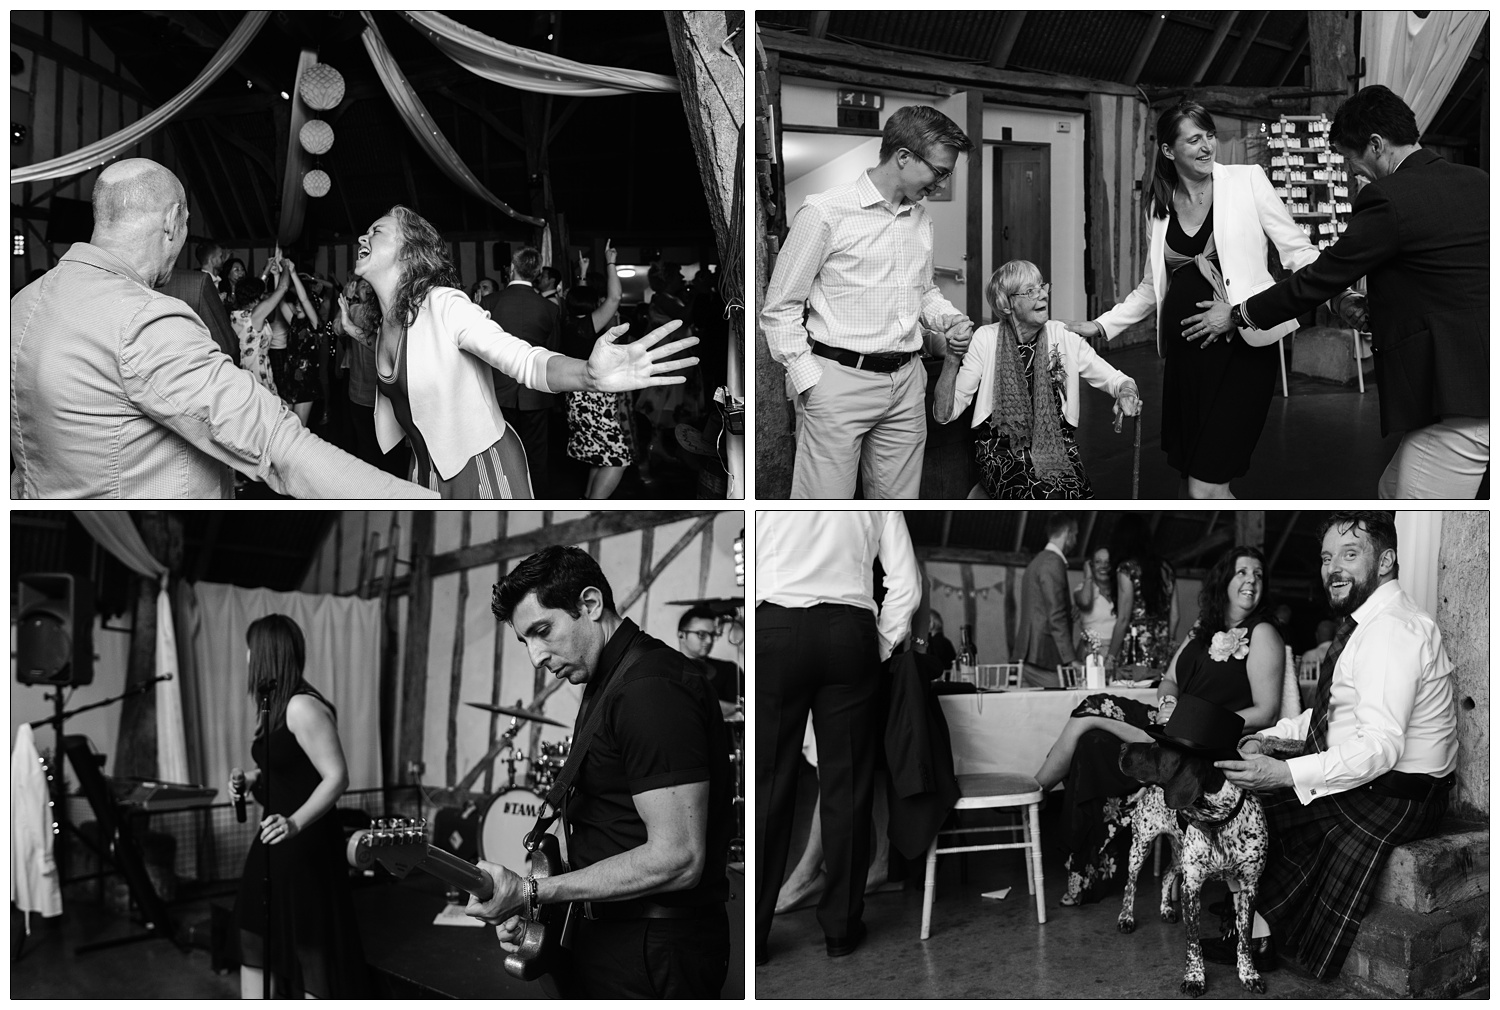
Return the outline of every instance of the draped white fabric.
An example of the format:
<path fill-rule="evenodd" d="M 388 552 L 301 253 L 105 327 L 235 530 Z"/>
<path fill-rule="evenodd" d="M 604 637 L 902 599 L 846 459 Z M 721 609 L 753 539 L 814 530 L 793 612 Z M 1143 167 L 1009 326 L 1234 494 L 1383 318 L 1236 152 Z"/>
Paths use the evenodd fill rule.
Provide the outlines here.
<path fill-rule="evenodd" d="M 176 638 L 172 614 L 167 567 L 150 554 L 128 512 L 76 511 L 81 524 L 98 543 L 138 575 L 158 579 L 154 676 L 171 678 L 154 684 L 157 749 L 157 778 L 169 782 L 186 783 L 190 781 L 181 696 L 177 665 Z"/>
<path fill-rule="evenodd" d="M 1361 82 L 1363 86 L 1383 84 L 1412 107 L 1420 132 L 1428 129 L 1477 41 L 1488 15 L 1485 10 L 1471 11 L 1428 11 L 1425 18 L 1412 11 L 1363 11 L 1361 53 L 1366 62 L 1367 77 Z"/>
<path fill-rule="evenodd" d="M 67 177 L 83 173 L 104 164 L 125 152 L 165 124 L 190 104 L 237 60 L 269 16 L 270 11 L 249 11 L 202 72 L 181 92 L 165 104 L 120 131 L 69 154 L 37 164 L 12 170 L 10 180 L 12 185 Z"/>
<path fill-rule="evenodd" d="M 379 655 L 381 620 L 379 601 L 337 596 L 277 592 L 201 582 L 195 586 L 200 621 L 192 646 L 201 676 L 198 717 L 203 720 L 206 783 L 223 788 L 233 767 L 252 768 L 250 750 L 257 712 L 248 691 L 246 632 L 251 622 L 272 613 L 282 613 L 300 625 L 306 641 L 305 679 L 335 705 L 339 737 L 348 766 L 351 790 L 381 785 L 379 734 Z"/>
<path fill-rule="evenodd" d="M 1435 511 L 1396 511 L 1395 516 L 1398 543 L 1399 583 L 1408 596 L 1429 615 L 1436 616 L 1438 597 L 1438 572 L 1443 512 Z"/>
<path fill-rule="evenodd" d="M 498 41 L 433 11 L 401 11 L 402 15 L 426 35 L 437 48 L 465 69 L 488 80 L 527 91 L 581 97 L 618 95 L 633 92 L 677 92 L 680 84 L 675 77 L 619 68 L 589 65 Z"/>
<path fill-rule="evenodd" d="M 419 144 L 440 169 L 467 192 L 515 219 L 542 227 L 546 222 L 542 219 L 525 215 L 511 208 L 488 190 L 471 171 L 448 142 L 405 77 L 386 46 L 369 11 L 363 13 L 367 26 L 361 39 L 398 113 Z"/>
<path fill-rule="evenodd" d="M 30 936 L 30 912 L 38 912 L 49 918 L 62 914 L 63 908 L 59 877 L 54 857 L 53 820 L 45 771 L 41 766 L 31 727 L 22 722 L 16 732 L 11 768 L 11 869 L 12 901 L 16 909 L 22 912 L 25 931 Z"/>

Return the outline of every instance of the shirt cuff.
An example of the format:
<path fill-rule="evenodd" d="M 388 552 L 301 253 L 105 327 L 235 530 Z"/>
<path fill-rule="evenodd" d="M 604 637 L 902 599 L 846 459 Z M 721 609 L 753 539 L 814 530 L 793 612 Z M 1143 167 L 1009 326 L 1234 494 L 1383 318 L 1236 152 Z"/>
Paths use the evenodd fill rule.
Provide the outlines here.
<path fill-rule="evenodd" d="M 809 351 L 803 351 L 788 358 L 784 364 L 789 378 L 797 393 L 802 393 L 816 384 L 821 379 L 823 368 Z"/>
<path fill-rule="evenodd" d="M 1291 758 L 1286 761 L 1293 780 L 1293 787 L 1301 803 L 1306 805 L 1317 799 L 1323 798 L 1330 794 L 1320 756 L 1310 754 L 1301 757 Z"/>
<path fill-rule="evenodd" d="M 555 392 L 547 382 L 547 366 L 551 359 L 562 356 L 558 353 L 544 348 L 534 348 L 529 366 L 529 379 L 523 383 L 538 392 L 551 393 Z"/>

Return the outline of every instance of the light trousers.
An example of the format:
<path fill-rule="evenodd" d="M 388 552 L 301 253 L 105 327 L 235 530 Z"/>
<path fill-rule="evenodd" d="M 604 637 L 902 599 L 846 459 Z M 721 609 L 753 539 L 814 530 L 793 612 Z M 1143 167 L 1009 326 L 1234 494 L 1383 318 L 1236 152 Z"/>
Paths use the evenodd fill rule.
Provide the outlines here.
<path fill-rule="evenodd" d="M 926 372 L 917 356 L 893 373 L 883 373 L 855 369 L 825 358 L 818 359 L 824 371 L 818 383 L 796 396 L 797 442 L 792 491 L 793 499 L 852 499 L 857 479 L 862 480 L 865 499 L 916 499 L 919 495 L 926 437 Z"/>
<path fill-rule="evenodd" d="M 1473 500 L 1489 463 L 1488 418 L 1455 416 L 1406 433 L 1379 481 L 1378 495 L 1382 499 L 1454 499 Z"/>

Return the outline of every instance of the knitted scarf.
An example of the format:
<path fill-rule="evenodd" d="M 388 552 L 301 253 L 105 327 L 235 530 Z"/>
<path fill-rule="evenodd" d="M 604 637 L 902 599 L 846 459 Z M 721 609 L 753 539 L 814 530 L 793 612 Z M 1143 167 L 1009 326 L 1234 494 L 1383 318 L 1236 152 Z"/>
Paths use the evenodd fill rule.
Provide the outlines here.
<path fill-rule="evenodd" d="M 1061 430 L 1059 405 L 1049 372 L 1050 349 L 1045 326 L 1037 335 L 1031 389 L 1027 389 L 1019 348 L 1019 336 L 1010 317 L 1001 314 L 996 341 L 995 373 L 990 422 L 997 434 L 1007 438 L 1012 449 L 1030 449 L 1033 468 L 1038 477 L 1045 480 L 1061 479 L 1072 472 Z"/>

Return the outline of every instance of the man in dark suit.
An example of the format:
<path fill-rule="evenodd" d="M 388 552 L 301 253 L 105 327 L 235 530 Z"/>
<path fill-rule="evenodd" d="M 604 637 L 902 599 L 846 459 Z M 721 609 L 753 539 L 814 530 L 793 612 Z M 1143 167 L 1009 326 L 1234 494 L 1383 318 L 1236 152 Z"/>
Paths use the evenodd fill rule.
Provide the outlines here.
<path fill-rule="evenodd" d="M 533 285 L 542 267 L 540 254 L 535 248 L 519 249 L 512 257 L 512 277 L 507 286 L 482 300 L 480 304 L 505 331 L 534 345 L 561 351 L 561 320 L 559 308 L 537 292 Z M 515 429 L 524 446 L 534 490 L 538 498 L 549 495 L 547 447 L 549 410 L 557 399 L 555 394 L 540 392 L 520 385 L 512 378 L 496 370 L 494 377 L 497 400 L 507 423 Z"/>
<path fill-rule="evenodd" d="M 1316 260 L 1282 282 L 1233 307 L 1217 301 L 1208 312 L 1185 320 L 1187 338 L 1230 332 L 1232 326 L 1268 327 L 1307 311 L 1363 277 L 1368 277 L 1368 323 L 1372 336 L 1383 433 L 1406 432 L 1378 487 L 1381 498 L 1474 498 L 1488 465 L 1489 355 L 1489 178 L 1483 170 L 1454 164 L 1421 147 L 1413 110 L 1388 89 L 1378 85 L 1362 89 L 1337 110 L 1329 141 L 1368 182 L 1356 197 L 1345 234 Z"/>
<path fill-rule="evenodd" d="M 174 269 L 166 280 L 159 286 L 159 290 L 186 303 L 204 324 L 217 345 L 239 366 L 240 360 L 239 341 L 233 329 L 227 312 L 210 275 L 200 269 L 187 270 Z"/>
<path fill-rule="evenodd" d="M 1041 687 L 1060 687 L 1057 665 L 1070 665 L 1075 662 L 1066 555 L 1076 544 L 1078 536 L 1077 515 L 1070 513 L 1052 513 L 1046 521 L 1047 545 L 1028 565 L 1023 576 L 1019 620 L 1013 652 L 1013 661 L 1023 663 L 1023 678 L 1026 684 Z"/>

